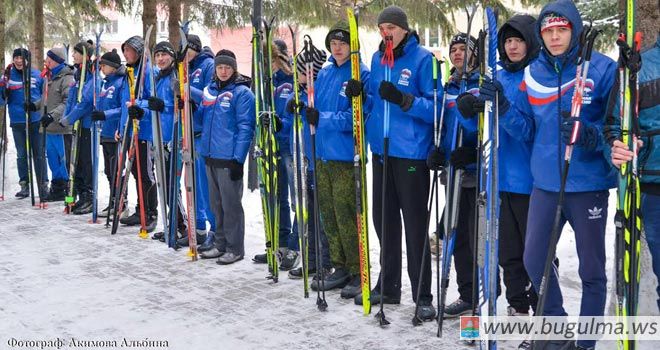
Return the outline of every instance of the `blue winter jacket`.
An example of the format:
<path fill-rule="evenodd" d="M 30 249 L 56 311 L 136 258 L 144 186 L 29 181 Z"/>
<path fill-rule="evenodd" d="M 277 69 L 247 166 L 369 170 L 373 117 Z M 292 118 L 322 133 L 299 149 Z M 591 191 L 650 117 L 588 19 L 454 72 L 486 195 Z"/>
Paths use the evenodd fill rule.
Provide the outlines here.
<path fill-rule="evenodd" d="M 309 124 L 306 120 L 306 112 L 304 107 L 301 111 L 304 146 L 304 154 L 308 161 L 307 164 L 308 171 L 314 171 L 314 163 L 312 162 L 311 143 L 311 136 Z M 293 127 L 294 117 L 293 113 L 290 113 L 285 110 L 282 120 L 282 128 L 280 132 L 285 129 L 289 131 L 290 144 L 289 153 L 293 155 L 294 151 L 293 145 L 294 131 Z M 300 96 L 298 101 L 307 106 L 307 95 L 305 87 L 301 85 L 299 92 Z M 291 93 L 287 101 L 295 98 L 295 94 Z M 318 128 L 316 139 L 318 145 Z"/>
<path fill-rule="evenodd" d="M 390 80 L 401 92 L 413 94 L 414 98 L 412 105 L 406 112 L 397 105 L 390 103 L 389 148 L 389 155 L 394 157 L 421 160 L 426 158 L 431 149 L 433 136 L 433 81 L 431 73 L 433 61 L 431 53 L 420 45 L 417 34 L 413 32 L 404 39 L 401 56 L 395 58 Z M 373 153 L 383 155 L 383 144 L 384 102 L 378 93 L 381 82 L 385 80 L 385 66 L 381 64 L 383 52 L 379 50 L 372 56 L 370 81 L 365 89 L 370 99 L 365 108 L 370 118 L 366 119 L 366 136 Z"/>
<path fill-rule="evenodd" d="M 638 154 L 638 164 L 641 174 L 640 182 L 642 191 L 660 196 L 660 137 L 660 89 L 660 35 L 658 35 L 654 46 L 642 52 L 642 67 L 638 74 L 639 90 L 639 125 L 641 132 L 641 138 L 644 144 Z M 616 83 L 611 95 L 611 112 L 608 116 L 608 125 L 606 129 L 606 136 L 610 144 L 616 139 L 620 139 L 620 117 L 618 87 Z"/>
<path fill-rule="evenodd" d="M 200 108 L 203 98 L 203 92 L 205 87 L 209 85 L 215 76 L 213 54 L 202 50 L 189 64 L 190 92 L 192 101 Z M 194 133 L 198 133 L 202 131 L 203 119 L 203 114 L 198 107 L 193 114 Z"/>
<path fill-rule="evenodd" d="M 168 71 L 161 71 L 157 69 L 153 72 L 156 76 L 156 96 L 164 101 L 164 110 L 159 114 L 161 123 L 162 139 L 163 144 L 168 144 L 172 139 L 174 116 L 174 93 L 172 83 L 172 79 L 175 73 L 174 68 Z"/>
<path fill-rule="evenodd" d="M 274 98 L 274 104 L 276 115 L 282 119 L 286 109 L 286 104 L 290 95 L 293 94 L 293 75 L 287 75 L 281 70 L 279 70 L 273 74 Z M 280 152 L 280 154 L 287 155 L 290 148 L 290 130 L 283 128 L 275 134 Z"/>
<path fill-rule="evenodd" d="M 123 65 L 112 74 L 105 77 L 100 92 L 97 103 L 97 109 L 105 113 L 105 120 L 103 123 L 101 131 L 101 138 L 114 139 L 115 134 L 118 130 L 122 112 L 122 108 L 126 108 L 122 104 L 121 98 L 123 91 L 128 89 L 128 84 L 126 80 L 126 69 Z"/>
<path fill-rule="evenodd" d="M 197 152 L 206 158 L 225 160 L 235 160 L 242 164 L 245 160 L 248 153 L 251 141 L 254 135 L 255 125 L 255 102 L 254 95 L 250 89 L 250 78 L 240 75 L 233 82 L 221 89 L 215 79 L 204 89 L 204 97 L 200 109 L 204 117 L 200 146 Z"/>
<path fill-rule="evenodd" d="M 519 135 L 520 140 L 528 141 L 533 140 L 531 160 L 531 169 L 535 187 L 548 191 L 559 192 L 561 172 L 563 166 L 565 145 L 562 141 L 560 130 L 563 112 L 570 112 L 576 73 L 575 60 L 578 48 L 577 40 L 583 26 L 580 16 L 573 2 L 569 0 L 560 0 L 544 7 L 537 22 L 536 32 L 540 34 L 540 21 L 547 14 L 552 12 L 568 18 L 572 24 L 573 34 L 569 50 L 565 54 L 555 57 L 543 50 L 538 59 L 525 68 L 521 92 L 509 112 L 501 117 L 501 124 L 511 135 Z M 579 146 L 574 147 L 566 187 L 566 192 L 580 192 L 605 190 L 614 187 L 616 183 L 615 173 L 604 153 L 609 149 L 601 135 L 592 151 Z M 602 134 L 608 97 L 613 84 L 616 67 L 614 61 L 599 53 L 594 52 L 591 59 L 583 100 L 581 119 L 585 125 L 596 128 Z"/>
<path fill-rule="evenodd" d="M 461 75 L 455 70 L 447 85 L 446 97 L 443 123 L 441 133 L 441 148 L 445 153 L 447 159 L 449 159 L 451 152 L 456 148 L 452 146 L 454 130 L 459 125 L 463 130 L 463 139 L 462 146 L 477 148 L 477 118 L 465 119 L 458 110 L 456 101 L 458 96 L 462 93 L 461 88 Z M 466 91 L 478 97 L 479 87 L 479 74 L 473 73 L 468 75 L 466 87 Z M 468 166 L 468 170 L 474 172 L 475 166 Z"/>
<path fill-rule="evenodd" d="M 9 77 L 3 76 L 2 82 L 0 86 L 0 92 L 2 96 L 7 96 L 6 102 L 9 113 L 10 125 L 19 124 L 25 124 L 26 120 L 26 116 L 24 106 L 25 98 L 24 93 L 22 71 L 18 71 L 13 65 L 10 71 Z M 43 80 L 40 76 L 40 72 L 35 69 L 31 69 L 30 99 L 39 109 L 34 112 L 30 112 L 30 122 L 33 123 L 41 120 L 41 115 L 39 106 L 41 102 L 41 97 L 43 89 Z"/>
<path fill-rule="evenodd" d="M 497 80 L 504 86 L 504 93 L 507 99 L 514 101 L 521 92 L 519 88 L 524 76 L 524 67 L 537 58 L 540 48 L 535 31 L 535 20 L 532 16 L 524 15 L 517 15 L 508 20 L 498 31 L 498 50 L 502 61 L 498 64 L 501 68 L 497 73 Z M 530 161 L 532 146 L 532 142 L 517 140 L 517 132 L 510 134 L 500 125 L 499 140 L 499 191 L 523 194 L 531 194 L 533 181 L 530 166 Z M 504 33 L 507 28 L 512 28 L 520 32 L 527 46 L 527 55 L 522 61 L 514 63 L 510 61 L 506 55 Z"/>
<path fill-rule="evenodd" d="M 322 161 L 336 161 L 353 162 L 354 153 L 353 132 L 353 121 L 351 100 L 346 97 L 345 90 L 348 81 L 351 77 L 351 63 L 349 59 L 341 66 L 337 66 L 334 56 L 329 58 L 330 65 L 323 68 L 319 73 L 314 87 L 318 93 L 315 102 L 315 106 L 319 111 L 319 119 L 316 140 L 316 157 Z M 369 71 L 366 65 L 360 63 L 362 85 L 366 87 L 369 83 Z"/>
<path fill-rule="evenodd" d="M 139 128 L 138 139 L 142 141 L 152 141 L 152 122 L 150 112 L 147 107 L 148 104 L 147 99 L 151 96 L 150 75 L 153 74 L 153 67 L 147 66 L 151 69 L 145 69 L 145 73 L 143 89 L 141 96 L 136 96 L 136 104 L 144 110 L 144 115 L 139 122 Z M 122 112 L 120 121 L 119 130 L 120 135 L 122 135 L 128 119 L 128 108 L 122 108 Z M 122 106 L 126 106 L 130 99 L 130 89 L 122 89 Z M 136 94 L 139 81 L 139 69 L 134 69 L 134 73 L 136 88 Z M 128 131 L 128 137 L 132 137 L 132 124 Z"/>
<path fill-rule="evenodd" d="M 60 119 L 60 123 L 65 126 L 72 125 L 77 121 L 80 120 L 80 126 L 83 128 L 88 129 L 92 127 L 91 113 L 94 108 L 94 84 L 91 72 L 87 72 L 82 90 L 81 101 L 77 102 L 78 88 L 79 80 L 74 80 L 75 84 L 70 88 L 67 104 L 67 113 Z M 77 78 L 80 79 L 79 75 Z"/>

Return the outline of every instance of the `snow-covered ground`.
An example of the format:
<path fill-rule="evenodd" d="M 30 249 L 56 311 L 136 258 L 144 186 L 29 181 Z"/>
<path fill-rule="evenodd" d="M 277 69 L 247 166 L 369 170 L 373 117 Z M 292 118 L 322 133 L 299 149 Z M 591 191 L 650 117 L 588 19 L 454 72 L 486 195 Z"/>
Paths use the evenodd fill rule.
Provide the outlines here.
<path fill-rule="evenodd" d="M 124 339 L 150 342 L 167 341 L 169 349 L 255 349 L 259 348 L 388 349 L 473 349 L 459 341 L 458 321 L 445 321 L 444 339 L 435 338 L 436 323 L 426 323 L 418 328 L 410 325 L 414 307 L 404 263 L 402 305 L 386 305 L 386 315 L 392 324 L 385 329 L 380 328 L 373 316 L 363 316 L 361 307 L 353 305 L 353 301 L 340 299 L 338 291 L 327 292 L 328 311 L 320 313 L 315 307 L 316 294 L 312 292 L 309 299 L 303 299 L 301 281 L 289 279 L 284 272 L 277 285 L 266 279 L 267 267 L 250 262 L 252 256 L 264 250 L 259 193 L 246 191 L 243 200 L 246 211 L 246 259 L 230 266 L 219 266 L 212 260 L 189 261 L 185 250 L 173 251 L 157 241 L 139 239 L 136 228 L 121 227 L 117 235 L 111 236 L 104 225 L 88 224 L 89 217 L 63 215 L 60 203 L 54 203 L 46 210 L 31 209 L 29 199 L 17 200 L 12 195 L 18 190 L 14 146 L 10 138 L 6 175 L 5 201 L 0 203 L 0 267 L 0 349 L 12 349 L 11 340 L 47 340 L 64 339 L 66 349 L 72 339 L 87 341 L 117 341 L 119 347 Z M 560 275 L 567 312 L 575 315 L 579 309 L 580 291 L 574 237 L 567 226 L 559 243 Z M 640 314 L 658 315 L 654 300 L 655 278 L 651 273 L 643 278 Z M 378 276 L 378 241 L 372 229 L 371 241 L 372 281 Z M 613 226 L 609 224 L 608 229 L 608 272 L 612 271 L 613 246 Z M 448 303 L 458 298 L 453 276 L 447 299 Z M 101 203 L 107 203 L 107 185 L 101 173 Z M 518 342 L 500 342 L 501 348 L 515 348 Z M 498 308 L 503 313 L 507 305 L 505 298 L 500 298 Z M 615 349 L 615 344 L 601 342 L 598 348 Z M 614 192 L 610 199 L 610 223 L 614 206 Z M 652 349 L 651 344 L 640 344 L 641 348 Z"/>

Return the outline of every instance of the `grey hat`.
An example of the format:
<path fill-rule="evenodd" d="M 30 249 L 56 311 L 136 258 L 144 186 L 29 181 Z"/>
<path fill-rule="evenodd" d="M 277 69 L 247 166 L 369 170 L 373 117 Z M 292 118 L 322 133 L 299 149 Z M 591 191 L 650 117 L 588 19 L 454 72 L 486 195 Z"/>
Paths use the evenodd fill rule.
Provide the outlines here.
<path fill-rule="evenodd" d="M 66 52 L 64 48 L 62 47 L 53 47 L 47 52 L 47 56 L 59 64 L 65 63 L 66 59 Z"/>
<path fill-rule="evenodd" d="M 188 34 L 187 37 L 188 44 L 188 48 L 189 48 L 199 53 L 200 52 L 202 51 L 202 47 L 201 40 L 197 35 L 192 34 Z"/>
<path fill-rule="evenodd" d="M 377 21 L 378 26 L 383 23 L 391 23 L 396 25 L 407 31 L 410 31 L 408 23 L 407 16 L 403 9 L 395 5 L 391 5 L 384 9 L 379 15 Z"/>
<path fill-rule="evenodd" d="M 138 55 L 142 55 L 143 54 L 144 46 L 144 40 L 142 37 L 138 36 L 133 36 L 126 40 L 121 46 L 122 53 L 124 50 L 125 46 L 128 46 L 134 49 L 138 54 Z"/>
<path fill-rule="evenodd" d="M 235 54 L 231 51 L 226 49 L 221 49 L 223 50 L 218 51 L 214 59 L 214 66 L 216 67 L 221 64 L 231 66 L 234 71 L 237 71 L 237 63 Z"/>

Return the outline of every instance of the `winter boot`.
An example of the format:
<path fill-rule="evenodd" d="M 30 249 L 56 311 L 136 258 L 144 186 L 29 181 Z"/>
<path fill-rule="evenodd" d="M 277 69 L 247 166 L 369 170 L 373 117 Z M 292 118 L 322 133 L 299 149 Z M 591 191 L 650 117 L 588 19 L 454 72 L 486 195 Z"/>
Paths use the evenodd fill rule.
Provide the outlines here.
<path fill-rule="evenodd" d="M 383 303 L 386 304 L 400 304 L 400 296 L 396 297 L 386 295 L 382 298 L 380 294 L 380 287 L 376 286 L 377 287 L 370 291 L 370 301 L 372 305 L 376 305 L 380 303 L 382 299 Z M 363 301 L 362 300 L 362 293 L 360 293 L 354 297 L 354 305 L 362 305 Z"/>
<path fill-rule="evenodd" d="M 67 187 L 67 180 L 52 180 L 50 191 L 47 197 L 47 201 L 52 202 L 60 201 L 64 201 L 65 199 Z"/>
<path fill-rule="evenodd" d="M 139 225 L 141 224 L 140 215 L 140 211 L 138 207 L 136 207 L 136 211 L 131 215 L 127 217 L 123 217 L 120 219 L 120 223 L 127 226 L 134 226 Z"/>
<path fill-rule="evenodd" d="M 206 239 L 207 235 L 205 231 L 203 230 L 196 230 L 196 240 L 198 245 L 202 244 Z M 177 245 L 180 247 L 188 247 L 189 243 L 188 242 L 188 237 L 187 235 L 177 240 Z"/>
<path fill-rule="evenodd" d="M 23 199 L 28 197 L 30 195 L 29 190 L 29 188 L 27 182 L 23 181 L 22 181 L 18 184 L 20 184 L 21 190 L 15 194 L 15 197 L 19 199 Z"/>
<path fill-rule="evenodd" d="M 267 262 L 267 254 L 263 253 L 265 254 L 258 254 L 253 257 L 253 262 L 260 264 L 266 264 Z"/>
<path fill-rule="evenodd" d="M 297 267 L 300 262 L 300 255 L 294 250 L 289 249 L 284 247 L 285 251 L 282 255 L 280 264 L 279 269 L 283 271 L 288 271 L 292 269 Z"/>
<path fill-rule="evenodd" d="M 356 295 L 360 294 L 361 290 L 361 279 L 359 274 L 355 275 L 354 275 L 349 283 L 341 289 L 341 293 L 340 294 L 341 298 L 348 299 L 354 298 Z"/>
<path fill-rule="evenodd" d="M 76 215 L 80 215 L 87 214 L 91 213 L 93 208 L 92 194 L 90 193 L 82 193 L 78 202 L 76 203 L 72 212 L 72 214 Z"/>
<path fill-rule="evenodd" d="M 447 306 L 444 311 L 444 319 L 456 318 L 462 315 L 466 315 L 472 311 L 472 307 L 471 303 L 466 302 L 461 299 L 457 299 L 456 301 Z"/>
<path fill-rule="evenodd" d="M 158 222 L 156 213 L 149 213 L 148 215 L 147 213 L 145 220 L 146 220 L 145 224 L 145 228 L 148 233 L 150 233 L 155 230 L 156 227 Z"/>
<path fill-rule="evenodd" d="M 424 322 L 427 322 L 435 320 L 436 316 L 436 311 L 430 301 L 421 301 L 417 307 L 416 318 Z"/>
<path fill-rule="evenodd" d="M 198 246 L 198 252 L 204 252 L 210 250 L 215 247 L 214 246 L 214 238 L 215 234 L 213 231 L 209 231 L 204 242 L 203 243 L 199 248 Z"/>
<path fill-rule="evenodd" d="M 337 268 L 333 273 L 329 275 L 325 275 L 325 278 L 322 283 L 317 279 L 312 280 L 311 289 L 315 291 L 319 290 L 324 291 L 328 291 L 333 289 L 342 288 L 350 281 L 351 275 L 343 268 Z"/>

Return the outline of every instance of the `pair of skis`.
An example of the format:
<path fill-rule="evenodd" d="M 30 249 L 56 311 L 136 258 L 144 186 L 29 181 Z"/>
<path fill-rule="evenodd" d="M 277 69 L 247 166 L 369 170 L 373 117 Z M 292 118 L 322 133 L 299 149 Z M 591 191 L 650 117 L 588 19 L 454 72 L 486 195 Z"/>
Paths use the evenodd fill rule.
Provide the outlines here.
<path fill-rule="evenodd" d="M 93 121 L 92 126 L 92 169 L 93 167 L 92 176 L 93 189 L 92 208 L 92 216 L 91 223 L 98 224 L 98 187 L 99 157 L 101 122 L 97 121 Z M 100 76 L 100 41 L 103 31 L 103 27 L 99 32 L 95 32 L 95 54 L 93 78 L 93 102 L 94 110 L 97 109 L 98 98 L 100 95 L 102 80 Z"/>
<path fill-rule="evenodd" d="M 26 146 L 28 169 L 28 173 L 29 191 L 31 199 L 31 205 L 35 207 L 34 181 L 33 174 L 33 160 L 32 145 L 30 141 L 31 131 L 31 112 L 27 109 L 25 110 L 26 134 Z M 23 57 L 23 65 L 22 76 L 23 84 L 24 100 L 27 104 L 31 102 L 31 88 L 32 84 L 31 71 L 31 60 L 28 54 Z"/>
<path fill-rule="evenodd" d="M 253 14 L 252 18 L 253 34 L 252 42 L 253 50 L 253 91 L 255 95 L 256 127 L 256 141 L 255 148 L 253 153 L 257 160 L 257 167 L 263 214 L 263 218 L 266 240 L 266 249 L 269 274 L 268 278 L 277 283 L 279 270 L 277 254 L 279 246 L 279 223 L 278 176 L 278 164 L 279 160 L 277 157 L 278 145 L 275 138 L 275 128 L 274 121 L 275 115 L 272 79 L 272 32 L 271 28 L 274 18 L 269 22 L 262 19 L 262 1 L 256 0 L 253 4 Z M 264 48 L 268 52 L 263 54 Z"/>
<path fill-rule="evenodd" d="M 621 127 L 621 140 L 633 153 L 633 160 L 629 163 L 623 163 L 620 167 L 618 177 L 617 203 L 615 216 L 616 238 L 615 252 L 616 280 L 616 293 L 617 299 L 616 314 L 627 327 L 627 318 L 637 316 L 640 276 L 642 219 L 640 213 L 641 195 L 639 178 L 638 155 L 640 134 L 639 121 L 639 85 L 637 73 L 641 67 L 640 53 L 642 38 L 641 32 L 635 32 L 635 0 L 626 0 L 625 33 L 621 33 L 617 42 L 620 49 L 618 76 L 619 84 L 619 111 Z M 636 350 L 636 340 L 624 336 L 619 341 L 619 349 Z"/>

